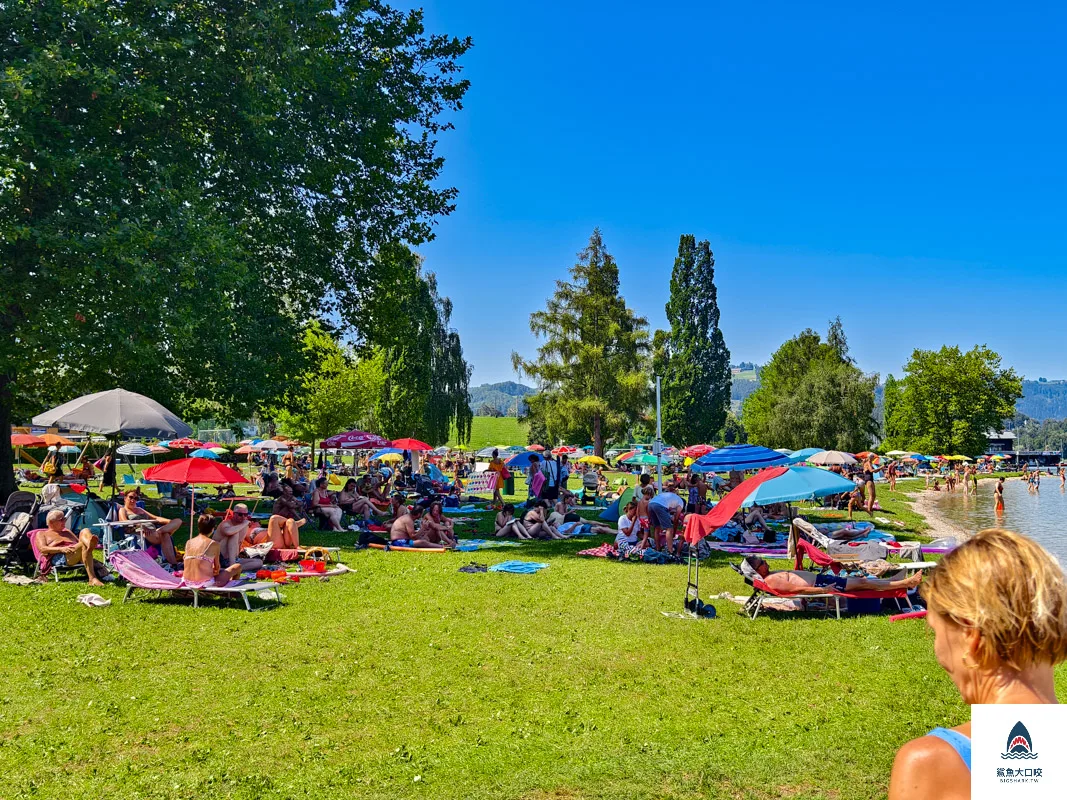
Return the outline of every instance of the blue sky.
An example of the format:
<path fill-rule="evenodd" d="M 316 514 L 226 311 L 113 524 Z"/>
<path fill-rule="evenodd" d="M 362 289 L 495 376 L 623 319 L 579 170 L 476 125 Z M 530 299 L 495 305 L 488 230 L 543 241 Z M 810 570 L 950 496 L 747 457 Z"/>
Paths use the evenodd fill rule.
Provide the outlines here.
<path fill-rule="evenodd" d="M 458 210 L 437 225 L 437 239 L 421 249 L 455 307 L 454 317 L 477 383 L 513 379 L 510 351 L 534 352 L 527 316 L 543 304 L 597 224 L 620 265 L 623 296 L 654 327 L 665 327 L 664 305 L 679 233 L 708 238 L 715 250 L 723 333 L 734 360 L 765 361 L 781 342 L 808 326 L 824 331 L 831 316 L 841 315 L 855 357 L 866 371 L 898 373 L 913 348 L 987 343 L 1027 377 L 1065 378 L 1063 319 L 1067 306 L 1067 55 L 1067 10 L 1054 4 L 896 3 L 877 10 L 860 3 L 510 3 L 449 0 L 424 4 L 429 30 L 473 37 L 474 47 L 462 63 L 472 89 L 440 147 L 447 161 L 442 181 L 459 188 Z"/>

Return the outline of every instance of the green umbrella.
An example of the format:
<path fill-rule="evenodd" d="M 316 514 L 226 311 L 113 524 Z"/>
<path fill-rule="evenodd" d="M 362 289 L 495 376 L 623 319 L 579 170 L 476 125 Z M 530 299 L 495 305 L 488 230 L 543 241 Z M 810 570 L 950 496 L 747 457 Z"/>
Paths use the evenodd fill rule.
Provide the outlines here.
<path fill-rule="evenodd" d="M 655 465 L 657 462 L 657 457 L 649 453 L 641 453 L 627 459 L 622 463 L 634 465 Z"/>

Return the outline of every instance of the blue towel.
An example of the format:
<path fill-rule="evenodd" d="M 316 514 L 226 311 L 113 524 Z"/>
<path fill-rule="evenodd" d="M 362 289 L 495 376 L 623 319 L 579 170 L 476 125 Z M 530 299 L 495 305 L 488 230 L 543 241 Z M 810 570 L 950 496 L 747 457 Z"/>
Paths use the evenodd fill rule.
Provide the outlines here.
<path fill-rule="evenodd" d="M 535 573 L 543 569 L 548 568 L 549 564 L 534 562 L 529 562 L 518 560 L 510 560 L 489 567 L 489 571 L 498 572 L 506 572 L 520 574 L 530 574 Z"/>
<path fill-rule="evenodd" d="M 520 547 L 521 545 L 517 542 L 496 540 L 476 539 L 459 540 L 459 544 L 455 549 L 460 552 L 469 552 L 484 549 L 512 547 Z"/>

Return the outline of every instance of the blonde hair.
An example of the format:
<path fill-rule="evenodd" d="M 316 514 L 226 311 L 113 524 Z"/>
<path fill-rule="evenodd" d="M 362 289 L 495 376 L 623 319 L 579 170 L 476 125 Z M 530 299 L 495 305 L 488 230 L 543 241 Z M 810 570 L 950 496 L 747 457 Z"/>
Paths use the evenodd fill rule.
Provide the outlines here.
<path fill-rule="evenodd" d="M 1018 671 L 1040 664 L 1054 665 L 1067 659 L 1067 584 L 1062 568 L 1049 553 L 1027 536 L 1001 529 L 985 529 L 945 556 L 923 584 L 922 592 L 930 609 L 960 626 L 978 630 L 980 638 L 976 659 L 980 665 L 987 668 L 1002 664 Z"/>

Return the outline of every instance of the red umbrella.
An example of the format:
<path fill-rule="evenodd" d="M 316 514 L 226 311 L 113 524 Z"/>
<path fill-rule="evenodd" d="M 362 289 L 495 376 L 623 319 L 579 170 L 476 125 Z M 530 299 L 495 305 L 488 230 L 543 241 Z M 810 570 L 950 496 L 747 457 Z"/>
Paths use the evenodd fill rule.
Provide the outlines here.
<path fill-rule="evenodd" d="M 696 444 L 685 448 L 679 454 L 684 457 L 696 459 L 701 457 L 713 451 L 717 448 L 707 444 Z"/>
<path fill-rule="evenodd" d="M 14 447 L 28 447 L 32 448 L 49 446 L 45 439 L 29 434 L 11 434 L 11 445 Z"/>
<path fill-rule="evenodd" d="M 528 445 L 525 449 L 528 451 L 537 452 L 541 452 L 545 449 L 543 445 L 537 444 Z"/>
<path fill-rule="evenodd" d="M 169 449 L 158 445 L 150 445 L 149 450 L 154 454 L 160 454 L 169 453 Z"/>
<path fill-rule="evenodd" d="M 552 451 L 554 455 L 572 454 L 577 452 L 578 448 L 572 446 L 568 446 L 564 445 L 556 448 Z"/>
<path fill-rule="evenodd" d="M 430 445 L 412 438 L 401 438 L 392 442 L 391 446 L 399 449 L 413 451 L 428 451 L 433 449 Z"/>
<path fill-rule="evenodd" d="M 197 440 L 188 438 L 182 438 L 180 439 L 172 440 L 168 443 L 170 448 L 175 449 L 191 450 L 203 447 L 205 444 Z"/>
<path fill-rule="evenodd" d="M 390 441 L 378 435 L 356 430 L 339 434 L 322 441 L 319 446 L 326 449 L 335 449 L 339 448 L 350 449 L 378 449 L 392 446 Z"/>
<path fill-rule="evenodd" d="M 193 457 L 169 461 L 145 470 L 143 474 L 146 480 L 178 483 L 205 484 L 242 484 L 250 482 L 245 476 L 224 464 L 208 459 Z"/>

